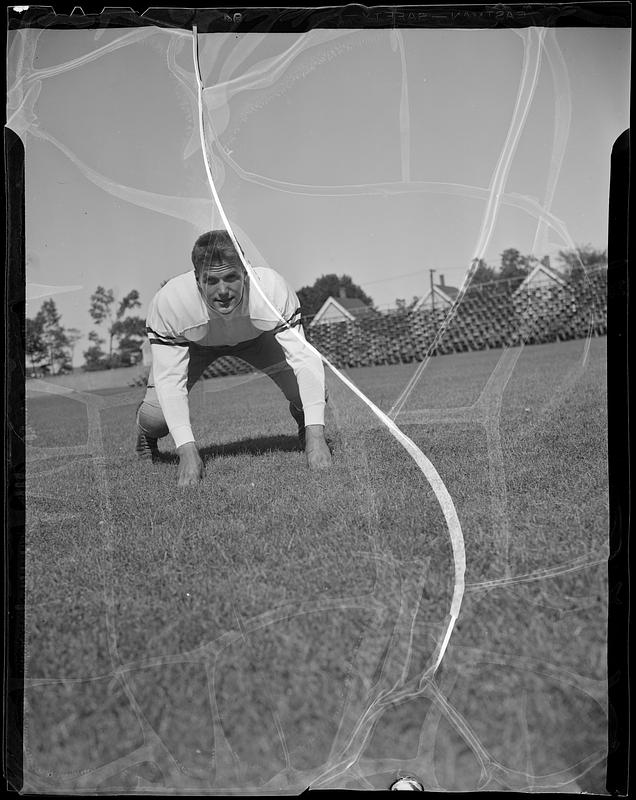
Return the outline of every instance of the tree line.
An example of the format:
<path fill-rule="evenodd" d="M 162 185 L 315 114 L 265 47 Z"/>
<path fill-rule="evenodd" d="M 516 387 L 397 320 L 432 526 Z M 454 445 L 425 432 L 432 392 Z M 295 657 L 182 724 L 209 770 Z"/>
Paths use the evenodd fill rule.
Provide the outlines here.
<path fill-rule="evenodd" d="M 537 265 L 551 266 L 549 255 L 539 259 L 532 255 L 524 255 L 518 250 L 514 248 L 509 248 L 501 252 L 499 268 L 490 266 L 483 260 L 479 261 L 472 279 L 472 283 L 485 283 L 497 280 L 509 280 L 514 283 L 521 283 Z M 556 256 L 557 270 L 565 279 L 571 281 L 581 279 L 587 270 L 600 267 L 607 267 L 607 251 L 597 249 L 589 245 L 584 245 L 572 250 L 560 250 Z"/>
<path fill-rule="evenodd" d="M 121 366 L 128 366 L 139 361 L 141 354 L 141 348 L 145 335 L 145 321 L 142 317 L 131 314 L 132 310 L 141 306 L 138 291 L 134 289 L 117 301 L 113 290 L 98 286 L 90 299 L 89 314 L 97 326 L 87 335 L 91 345 L 83 353 L 85 360 L 83 367 L 87 371 L 110 369 Z M 54 299 L 47 299 L 34 317 L 26 319 L 25 351 L 31 370 L 31 375 L 68 372 L 72 370 L 75 344 L 82 337 L 79 329 L 63 327 Z"/>
<path fill-rule="evenodd" d="M 26 356 L 30 363 L 32 375 L 39 371 L 69 371 L 72 367 L 73 356 L 75 344 L 81 337 L 81 332 L 75 328 L 66 328 L 61 325 L 61 317 L 53 300 L 49 299 L 44 302 L 34 318 L 26 318 L 25 345 Z"/>

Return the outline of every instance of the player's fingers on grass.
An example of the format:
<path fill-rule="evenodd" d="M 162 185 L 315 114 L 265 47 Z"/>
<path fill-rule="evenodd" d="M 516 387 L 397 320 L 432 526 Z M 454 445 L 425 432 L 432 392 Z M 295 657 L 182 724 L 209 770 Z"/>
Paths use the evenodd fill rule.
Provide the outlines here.
<path fill-rule="evenodd" d="M 324 469 L 330 467 L 332 461 L 331 454 L 328 452 L 321 452 L 309 454 L 307 456 L 308 464 L 311 469 Z"/>
<path fill-rule="evenodd" d="M 190 480 L 183 480 L 178 483 L 179 488 L 191 488 L 199 486 L 200 479 L 192 479 Z"/>
<path fill-rule="evenodd" d="M 201 470 L 197 473 L 192 473 L 180 476 L 178 480 L 178 486 L 181 487 L 197 486 L 203 477 L 203 470 Z"/>

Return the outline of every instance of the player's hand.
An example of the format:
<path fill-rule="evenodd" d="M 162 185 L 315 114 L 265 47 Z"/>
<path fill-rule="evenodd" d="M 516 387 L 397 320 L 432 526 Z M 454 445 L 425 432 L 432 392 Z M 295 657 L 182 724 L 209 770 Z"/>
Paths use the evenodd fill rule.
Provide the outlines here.
<path fill-rule="evenodd" d="M 306 442 L 305 447 L 305 451 L 308 465 L 310 469 L 324 469 L 330 467 L 332 460 L 331 453 L 325 439 L 323 425 L 308 425 L 305 429 Z"/>
<path fill-rule="evenodd" d="M 201 459 L 197 448 L 193 441 L 176 448 L 179 455 L 178 480 L 178 487 L 196 486 L 203 476 L 203 463 Z"/>

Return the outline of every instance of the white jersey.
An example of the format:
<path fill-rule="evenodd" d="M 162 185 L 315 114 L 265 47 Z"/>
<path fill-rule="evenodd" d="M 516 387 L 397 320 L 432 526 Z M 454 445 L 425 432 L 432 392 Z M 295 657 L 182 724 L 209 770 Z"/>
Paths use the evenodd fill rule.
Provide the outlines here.
<path fill-rule="evenodd" d="M 300 307 L 297 295 L 279 274 L 269 268 L 254 268 L 261 289 L 279 314 L 274 313 L 259 291 L 250 286 L 250 280 L 246 279 L 243 297 L 238 307 L 229 315 L 218 315 L 210 311 L 199 290 L 194 271 L 180 275 L 168 281 L 151 300 L 146 322 L 152 353 L 152 371 L 158 398 L 168 427 L 177 447 L 194 440 L 190 420 L 187 387 L 190 343 L 205 347 L 232 346 L 255 339 L 267 330 L 274 333 L 297 380 L 306 424 L 324 424 L 325 396 L 324 370 L 321 359 L 304 344 Z"/>

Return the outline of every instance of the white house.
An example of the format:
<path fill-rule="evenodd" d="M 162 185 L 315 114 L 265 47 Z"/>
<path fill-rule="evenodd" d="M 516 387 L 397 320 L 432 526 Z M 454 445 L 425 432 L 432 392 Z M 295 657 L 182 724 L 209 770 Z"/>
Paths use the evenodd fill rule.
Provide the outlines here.
<path fill-rule="evenodd" d="M 327 298 L 310 323 L 309 327 L 321 324 L 334 323 L 346 321 L 353 321 L 357 318 L 367 314 L 371 309 L 361 300 L 357 298 L 346 298 L 345 289 L 341 287 L 338 299 L 332 296 Z"/>
<path fill-rule="evenodd" d="M 421 310 L 429 310 L 446 308 L 451 306 L 459 290 L 456 287 L 446 286 L 444 276 L 440 274 L 439 279 L 439 284 L 433 286 L 433 289 L 428 291 L 424 296 L 420 298 L 413 308 L 414 311 Z"/>
<path fill-rule="evenodd" d="M 538 320 L 546 318 L 557 318 L 564 315 L 569 317 L 576 312 L 577 308 L 576 300 L 572 293 L 567 290 L 567 283 L 560 274 L 546 265 L 538 264 L 528 275 L 514 292 L 512 297 L 515 310 L 521 319 L 533 324 Z"/>
<path fill-rule="evenodd" d="M 550 288 L 555 286 L 566 287 L 566 282 L 560 274 L 552 268 L 542 264 L 537 264 L 531 271 L 515 291 L 513 295 L 520 295 L 525 292 Z"/>

